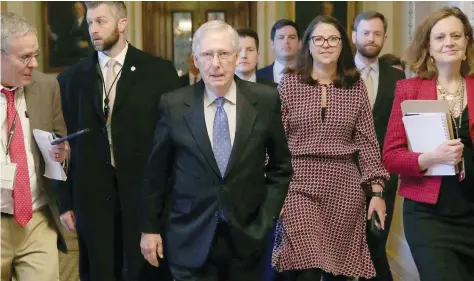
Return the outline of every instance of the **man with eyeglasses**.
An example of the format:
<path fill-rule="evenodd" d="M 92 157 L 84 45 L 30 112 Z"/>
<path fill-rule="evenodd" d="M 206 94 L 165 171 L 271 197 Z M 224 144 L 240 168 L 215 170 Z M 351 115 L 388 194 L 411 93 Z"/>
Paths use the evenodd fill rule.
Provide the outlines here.
<path fill-rule="evenodd" d="M 155 139 L 141 191 L 143 201 L 141 250 L 144 256 L 152 265 L 158 265 L 163 257 L 163 247 L 175 281 L 208 280 L 232 281 L 237 280 L 262 281 L 265 259 L 264 254 L 268 236 L 280 212 L 292 175 L 291 158 L 282 124 L 279 94 L 275 88 L 265 85 L 244 81 L 234 75 L 239 56 L 239 36 L 232 27 L 221 21 L 210 21 L 200 27 L 196 32 L 193 39 L 194 62 L 201 73 L 202 81 L 192 87 L 185 88 L 163 95 L 160 105 L 160 120 L 155 131 Z M 169 211 L 165 211 L 164 203 L 171 198 Z M 265 164 L 267 153 L 269 164 Z"/>
<path fill-rule="evenodd" d="M 355 58 L 356 67 L 361 71 L 361 76 L 365 83 L 367 88 L 368 96 L 372 110 L 376 134 L 381 150 L 383 149 L 384 139 L 389 118 L 391 113 L 395 90 L 397 81 L 406 78 L 403 72 L 378 59 L 378 57 L 383 47 L 386 36 L 387 24 L 384 15 L 373 11 L 359 13 L 354 22 L 352 34 L 352 40 L 356 47 L 357 51 Z M 385 184 L 384 193 L 384 197 L 386 205 L 386 211 L 385 228 L 380 233 L 379 237 L 368 228 L 367 231 L 367 241 L 376 272 L 376 277 L 369 280 L 376 281 L 389 281 L 393 280 L 385 249 L 392 218 L 398 182 L 398 176 L 394 174 L 390 174 L 390 180 Z"/>
<path fill-rule="evenodd" d="M 1 131 L 0 164 L 1 218 L 1 280 L 34 280 L 55 281 L 59 280 L 59 270 L 58 249 L 67 253 L 67 248 L 61 232 L 61 227 L 53 184 L 60 183 L 44 177 L 45 163 L 42 155 L 32 135 L 32 129 L 40 129 L 61 136 L 66 136 L 66 128 L 63 118 L 58 84 L 55 79 L 34 70 L 38 65 L 38 42 L 36 29 L 23 18 L 13 13 L 1 13 L 1 55 L 0 116 Z M 64 162 L 68 150 L 65 143 L 52 147 L 50 158 L 57 162 Z"/>

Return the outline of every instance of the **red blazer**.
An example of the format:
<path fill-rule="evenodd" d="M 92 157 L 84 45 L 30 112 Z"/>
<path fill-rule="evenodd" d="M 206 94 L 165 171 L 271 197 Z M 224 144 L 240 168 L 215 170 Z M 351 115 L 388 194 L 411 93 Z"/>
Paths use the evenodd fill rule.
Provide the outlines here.
<path fill-rule="evenodd" d="M 423 80 L 419 78 L 413 78 L 402 80 L 397 83 L 395 94 L 395 98 L 385 138 L 383 153 L 383 163 L 386 169 L 391 173 L 400 174 L 400 183 L 399 194 L 404 197 L 420 202 L 435 204 L 438 200 L 441 182 L 441 176 L 430 176 L 424 177 L 419 170 L 418 159 L 419 153 L 410 152 L 408 148 L 405 130 L 402 120 L 401 102 L 405 100 L 433 100 L 437 99 L 436 80 L 432 79 Z M 466 88 L 470 131 L 471 139 L 474 139 L 474 77 L 466 77 Z"/>

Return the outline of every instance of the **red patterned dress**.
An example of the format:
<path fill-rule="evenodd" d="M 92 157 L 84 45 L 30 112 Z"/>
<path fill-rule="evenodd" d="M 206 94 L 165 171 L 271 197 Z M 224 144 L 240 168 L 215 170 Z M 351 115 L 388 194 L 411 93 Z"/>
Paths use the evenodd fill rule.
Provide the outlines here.
<path fill-rule="evenodd" d="M 382 185 L 389 175 L 383 167 L 378 143 L 376 138 L 372 116 L 366 89 L 361 79 L 350 88 L 337 88 L 332 84 L 327 85 L 327 107 L 324 122 L 321 113 L 321 101 L 322 85 L 312 86 L 301 82 L 301 74 L 285 74 L 279 86 L 282 103 L 282 116 L 292 156 L 294 174 L 284 206 L 283 216 L 277 227 L 275 246 L 272 259 L 273 266 L 279 271 L 319 268 L 335 275 L 356 276 L 370 278 L 375 276 L 375 270 L 372 264 L 366 240 L 366 201 L 364 187 L 376 183 Z M 353 160 L 358 152 L 358 161 Z"/>

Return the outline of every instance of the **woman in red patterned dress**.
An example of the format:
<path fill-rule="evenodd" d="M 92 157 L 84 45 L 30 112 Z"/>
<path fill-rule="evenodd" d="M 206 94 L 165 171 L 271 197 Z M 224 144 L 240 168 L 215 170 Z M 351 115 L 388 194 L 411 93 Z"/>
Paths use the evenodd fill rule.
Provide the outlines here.
<path fill-rule="evenodd" d="M 279 87 L 282 103 L 282 114 L 285 128 L 293 158 L 294 176 L 283 209 L 282 218 L 278 228 L 273 258 L 273 264 L 278 270 L 287 272 L 290 280 L 320 280 L 322 274 L 326 275 L 326 280 L 345 280 L 345 276 L 370 278 L 376 275 L 370 256 L 366 240 L 366 220 L 374 210 L 380 216 L 382 228 L 385 216 L 385 201 L 380 197 L 372 197 L 367 213 L 366 208 L 366 191 L 370 190 L 380 195 L 385 181 L 390 177 L 382 165 L 380 151 L 375 134 L 373 121 L 366 88 L 355 65 L 346 32 L 337 20 L 328 16 L 317 16 L 306 30 L 297 69 L 284 75 Z"/>

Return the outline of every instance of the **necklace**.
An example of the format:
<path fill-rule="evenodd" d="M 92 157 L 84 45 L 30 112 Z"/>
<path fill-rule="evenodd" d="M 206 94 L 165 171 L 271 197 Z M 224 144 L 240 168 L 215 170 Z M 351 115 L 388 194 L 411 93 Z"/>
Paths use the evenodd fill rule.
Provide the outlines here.
<path fill-rule="evenodd" d="M 462 113 L 464 105 L 464 79 L 461 79 L 461 80 L 456 91 L 452 93 L 448 91 L 440 84 L 438 80 L 436 82 L 438 91 L 442 100 L 444 100 L 448 101 L 450 108 L 451 115 L 456 118 Z"/>

